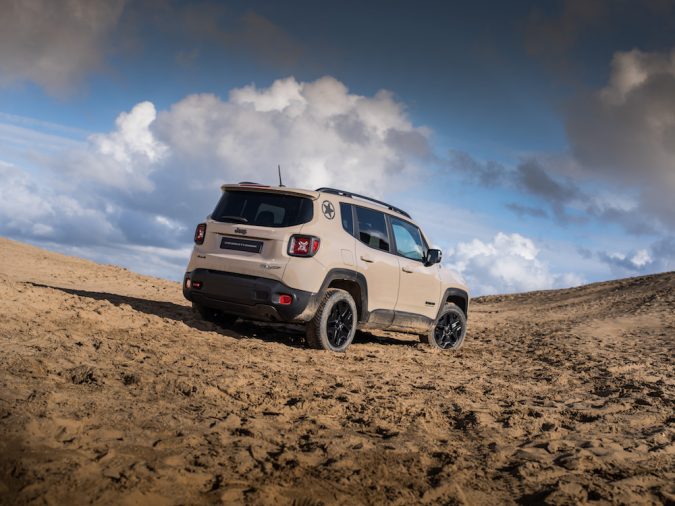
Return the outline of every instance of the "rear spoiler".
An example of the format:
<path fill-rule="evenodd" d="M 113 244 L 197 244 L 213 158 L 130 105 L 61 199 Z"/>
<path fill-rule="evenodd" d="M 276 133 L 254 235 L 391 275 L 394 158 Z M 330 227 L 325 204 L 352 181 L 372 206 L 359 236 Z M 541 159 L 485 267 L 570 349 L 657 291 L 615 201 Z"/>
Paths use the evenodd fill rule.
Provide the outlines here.
<path fill-rule="evenodd" d="M 315 191 L 283 187 L 262 185 L 255 183 L 242 183 L 238 184 L 224 184 L 220 187 L 223 192 L 228 191 L 251 191 L 275 193 L 297 196 L 308 197 L 314 200 L 318 199 L 319 193 Z"/>

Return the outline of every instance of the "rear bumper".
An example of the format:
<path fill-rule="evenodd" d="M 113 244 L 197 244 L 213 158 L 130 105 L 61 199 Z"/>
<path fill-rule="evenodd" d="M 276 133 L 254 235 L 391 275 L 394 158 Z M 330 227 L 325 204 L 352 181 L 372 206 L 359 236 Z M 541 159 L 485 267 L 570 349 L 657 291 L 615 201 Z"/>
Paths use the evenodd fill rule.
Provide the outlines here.
<path fill-rule="evenodd" d="M 205 269 L 197 269 L 186 273 L 183 282 L 183 293 L 186 299 L 198 304 L 249 319 L 276 322 L 305 322 L 313 316 L 317 297 L 313 293 L 291 288 L 279 281 L 271 279 Z M 292 303 L 284 306 L 278 303 L 280 294 L 291 295 Z M 201 282 L 201 289 L 194 288 L 195 282 Z M 189 278 L 191 287 L 186 286 Z"/>

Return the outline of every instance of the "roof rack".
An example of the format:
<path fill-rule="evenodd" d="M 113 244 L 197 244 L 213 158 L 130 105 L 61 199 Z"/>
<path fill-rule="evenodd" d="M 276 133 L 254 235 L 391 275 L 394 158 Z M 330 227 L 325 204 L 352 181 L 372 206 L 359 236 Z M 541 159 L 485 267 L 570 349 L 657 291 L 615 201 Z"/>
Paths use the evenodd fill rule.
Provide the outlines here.
<path fill-rule="evenodd" d="M 353 198 L 357 198 L 367 200 L 383 206 L 390 210 L 400 214 L 408 218 L 412 219 L 410 215 L 406 212 L 401 209 L 389 204 L 379 200 L 373 198 L 358 194 L 338 189 L 331 188 L 327 187 L 321 187 L 315 191 L 332 194 Z"/>

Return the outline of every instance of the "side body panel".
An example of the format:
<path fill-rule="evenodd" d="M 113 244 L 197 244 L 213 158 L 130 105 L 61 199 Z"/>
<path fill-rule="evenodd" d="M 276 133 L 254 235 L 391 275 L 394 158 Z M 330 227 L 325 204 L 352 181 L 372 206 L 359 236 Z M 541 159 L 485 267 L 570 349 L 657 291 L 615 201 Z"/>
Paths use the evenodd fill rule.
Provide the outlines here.
<path fill-rule="evenodd" d="M 439 265 L 427 266 L 420 262 L 402 257 L 398 257 L 400 267 L 399 271 L 400 283 L 398 299 L 395 308 L 396 312 L 402 312 L 422 315 L 432 319 L 436 317 L 440 295 Z"/>
<path fill-rule="evenodd" d="M 301 226 L 299 234 L 317 236 L 320 240 L 319 249 L 315 256 L 310 258 L 287 257 L 287 265 L 283 277 L 284 283 L 292 287 L 315 293 L 319 291 L 328 273 L 333 269 L 347 269 L 356 270 L 354 255 L 354 245 L 355 239 L 343 229 L 340 214 L 339 200 L 334 196 L 323 196 L 314 202 L 314 215 L 311 221 Z"/>

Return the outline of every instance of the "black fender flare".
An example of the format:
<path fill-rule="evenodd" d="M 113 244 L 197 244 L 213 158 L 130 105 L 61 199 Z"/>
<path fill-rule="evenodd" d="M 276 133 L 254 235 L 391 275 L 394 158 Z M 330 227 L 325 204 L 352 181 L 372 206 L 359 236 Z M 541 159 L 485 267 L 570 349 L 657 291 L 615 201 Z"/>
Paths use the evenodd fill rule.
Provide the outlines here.
<path fill-rule="evenodd" d="M 461 289 L 457 288 L 449 288 L 445 290 L 442 298 L 436 318 L 440 317 L 440 315 L 443 309 L 445 304 L 449 297 L 458 297 L 464 301 L 464 307 L 459 306 L 464 312 L 466 317 L 468 318 L 469 301 L 469 297 L 467 292 Z"/>
<path fill-rule="evenodd" d="M 326 275 L 318 293 L 320 299 L 328 288 L 331 282 L 338 280 L 350 281 L 359 284 L 361 299 L 359 302 L 361 308 L 360 321 L 366 321 L 369 315 L 368 308 L 368 290 L 366 278 L 363 274 L 355 270 L 342 268 L 332 268 Z"/>

